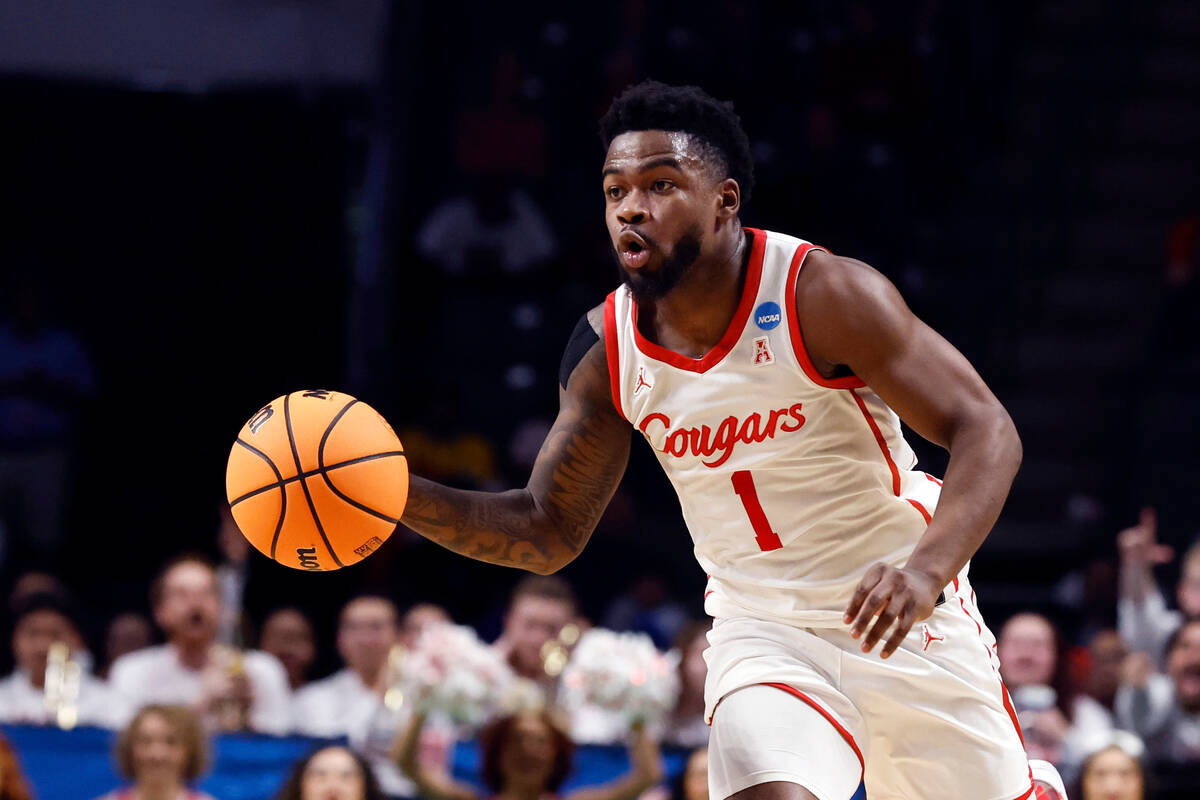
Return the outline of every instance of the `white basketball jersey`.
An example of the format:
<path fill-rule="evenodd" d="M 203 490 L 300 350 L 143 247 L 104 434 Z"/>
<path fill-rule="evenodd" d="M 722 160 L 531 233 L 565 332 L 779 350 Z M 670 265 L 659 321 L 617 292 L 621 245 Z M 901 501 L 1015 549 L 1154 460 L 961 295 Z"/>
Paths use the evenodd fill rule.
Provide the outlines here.
<path fill-rule="evenodd" d="M 637 309 L 627 285 L 607 297 L 604 326 L 612 393 L 617 410 L 646 438 L 676 489 L 699 563 L 710 576 L 704 608 L 713 618 L 752 616 L 808 626 L 841 625 L 841 614 L 868 566 L 878 560 L 903 567 L 936 507 L 941 481 L 915 469 L 916 457 L 903 437 L 898 416 L 857 377 L 826 379 L 813 366 L 805 350 L 795 312 L 795 281 L 812 244 L 778 233 L 747 229 L 753 243 L 741 300 L 729 328 L 716 346 L 700 360 L 686 357 L 648 341 L 637 331 Z"/>

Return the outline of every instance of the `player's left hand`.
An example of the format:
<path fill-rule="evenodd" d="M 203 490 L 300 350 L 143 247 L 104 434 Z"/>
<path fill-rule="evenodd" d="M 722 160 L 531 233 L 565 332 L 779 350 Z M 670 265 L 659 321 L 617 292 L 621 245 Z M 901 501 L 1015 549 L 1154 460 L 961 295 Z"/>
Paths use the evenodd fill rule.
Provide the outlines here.
<path fill-rule="evenodd" d="M 861 650 L 869 653 L 882 638 L 887 637 L 880 654 L 884 658 L 889 657 L 901 643 L 915 623 L 929 617 L 933 611 L 942 587 L 930 576 L 917 570 L 901 569 L 882 563 L 875 563 L 869 568 L 853 594 L 844 614 L 844 622 L 851 624 L 850 633 L 856 640 L 864 635 Z M 876 623 L 867 630 L 870 620 L 877 615 Z"/>

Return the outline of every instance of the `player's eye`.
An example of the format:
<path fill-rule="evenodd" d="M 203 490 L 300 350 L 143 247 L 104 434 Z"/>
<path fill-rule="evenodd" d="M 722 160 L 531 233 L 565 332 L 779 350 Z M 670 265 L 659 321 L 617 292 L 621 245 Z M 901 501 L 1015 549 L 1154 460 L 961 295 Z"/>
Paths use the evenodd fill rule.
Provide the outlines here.
<path fill-rule="evenodd" d="M 622 189 L 618 186 L 610 186 L 605 189 L 605 193 L 608 198 L 614 200 L 620 199 L 622 195 Z"/>
<path fill-rule="evenodd" d="M 655 180 L 652 186 L 653 190 L 657 192 L 664 192 L 673 187 L 673 183 L 671 181 L 663 179 Z"/>

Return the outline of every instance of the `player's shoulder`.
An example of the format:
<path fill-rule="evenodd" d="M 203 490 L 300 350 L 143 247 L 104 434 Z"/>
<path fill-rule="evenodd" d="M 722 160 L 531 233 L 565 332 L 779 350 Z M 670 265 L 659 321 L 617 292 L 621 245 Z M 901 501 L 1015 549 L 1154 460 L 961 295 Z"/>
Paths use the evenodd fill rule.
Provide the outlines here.
<path fill-rule="evenodd" d="M 830 312 L 846 310 L 863 310 L 886 300 L 896 292 L 895 288 L 883 274 L 863 261 L 853 258 L 834 254 L 824 250 L 813 249 L 806 257 L 797 277 L 795 302 L 799 308 L 815 310 L 824 309 Z"/>

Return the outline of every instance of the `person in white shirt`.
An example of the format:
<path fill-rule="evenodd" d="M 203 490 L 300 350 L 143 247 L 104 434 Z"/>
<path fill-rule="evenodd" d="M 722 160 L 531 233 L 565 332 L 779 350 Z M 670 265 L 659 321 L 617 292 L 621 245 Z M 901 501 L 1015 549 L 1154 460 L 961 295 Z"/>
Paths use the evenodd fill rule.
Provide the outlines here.
<path fill-rule="evenodd" d="M 376 712 L 388 687 L 388 654 L 399 641 L 399 616 L 395 605 L 384 596 L 364 595 L 350 600 L 341 610 L 337 635 L 337 649 L 345 665 L 341 670 L 326 678 L 309 684 L 296 694 L 294 706 L 296 731 L 305 735 L 325 737 L 347 736 L 362 729 Z"/>
<path fill-rule="evenodd" d="M 1123 684 L 1117 691 L 1115 702 L 1116 715 L 1121 727 L 1134 732 L 1144 741 L 1151 760 L 1179 763 L 1200 761 L 1200 619 L 1184 622 L 1173 634 L 1166 644 L 1166 674 L 1156 672 L 1149 657 L 1143 653 L 1134 653 L 1124 664 Z"/>
<path fill-rule="evenodd" d="M 558 637 L 564 627 L 576 619 L 577 603 L 573 590 L 567 582 L 558 576 L 531 575 L 523 578 L 515 585 L 503 622 L 501 635 L 493 645 L 518 676 L 534 681 L 551 694 L 557 677 L 547 674 L 543 661 L 543 649 L 547 642 Z"/>
<path fill-rule="evenodd" d="M 201 556 L 184 555 L 170 561 L 151 586 L 151 603 L 155 621 L 165 634 L 168 643 L 132 652 L 116 660 L 109 671 L 111 687 L 135 709 L 148 704 L 177 704 L 190 706 L 199 712 L 209 729 L 247 729 L 281 735 L 291 730 L 290 693 L 284 668 L 274 656 L 258 651 L 241 651 L 217 642 L 222 606 L 213 565 Z"/>
<path fill-rule="evenodd" d="M 61 643 L 70 648 L 72 662 L 79 664 L 77 657 L 82 651 L 82 641 L 69 599 L 45 592 L 30 595 L 22 599 L 15 611 L 12 647 L 16 670 L 0 681 L 0 722 L 24 724 L 58 724 L 57 712 L 47 704 L 46 678 L 50 652 L 54 643 Z M 129 716 L 125 706 L 111 691 L 106 684 L 81 667 L 77 694 L 62 698 L 62 703 L 75 709 L 71 725 L 96 726 L 110 728 L 120 727 Z"/>
<path fill-rule="evenodd" d="M 346 737 L 353 748 L 368 760 L 385 794 L 393 796 L 413 796 L 416 788 L 388 757 L 391 742 L 400 723 L 408 717 L 406 708 L 390 709 L 384 704 L 384 697 L 393 679 L 388 660 L 392 648 L 400 643 L 400 617 L 394 602 L 380 595 L 361 595 L 350 600 L 341 610 L 337 634 L 337 648 L 345 666 L 329 677 L 312 683 L 297 693 L 294 708 L 296 732 L 319 737 Z"/>
<path fill-rule="evenodd" d="M 1176 588 L 1177 610 L 1168 608 L 1166 600 L 1153 575 L 1153 567 L 1170 562 L 1176 556 L 1172 547 L 1157 542 L 1157 517 L 1153 508 L 1143 508 L 1138 523 L 1120 532 L 1117 539 L 1120 561 L 1118 611 L 1118 630 L 1131 651 L 1146 652 L 1158 666 L 1163 666 L 1166 642 L 1185 620 L 1200 618 L 1200 539 L 1192 544 L 1183 556 L 1179 581 Z"/>

